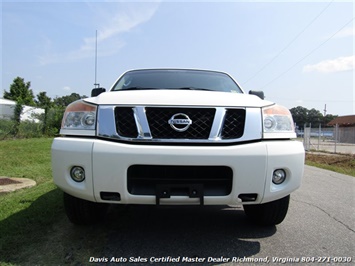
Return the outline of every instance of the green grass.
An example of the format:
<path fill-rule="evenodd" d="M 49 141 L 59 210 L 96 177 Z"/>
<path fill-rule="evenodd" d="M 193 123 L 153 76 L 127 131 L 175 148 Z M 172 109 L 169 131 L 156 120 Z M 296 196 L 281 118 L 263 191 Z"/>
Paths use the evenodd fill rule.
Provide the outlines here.
<path fill-rule="evenodd" d="M 0 176 L 29 178 L 36 181 L 37 185 L 31 188 L 20 190 L 12 193 L 0 195 L 0 265 L 52 265 L 75 264 L 86 264 L 90 256 L 99 256 L 105 240 L 105 235 L 103 226 L 77 227 L 71 224 L 65 216 L 62 201 L 62 193 L 52 182 L 50 149 L 53 138 L 40 138 L 35 139 L 4 140 L 0 142 L 0 155 L 1 159 L 0 170 Z"/>
<path fill-rule="evenodd" d="M 306 164 L 308 165 L 317 167 L 343 174 L 353 176 L 355 177 L 355 154 L 335 154 L 327 152 L 322 152 L 316 151 L 318 152 L 306 152 Z"/>
<path fill-rule="evenodd" d="M 50 149 L 53 138 L 35 138 L 33 139 L 5 140 L 0 141 L 0 156 L 1 160 L 0 169 L 0 175 L 12 177 L 24 177 L 32 179 L 38 183 L 42 183 L 51 180 L 51 164 Z"/>
<path fill-rule="evenodd" d="M 61 205 L 59 193 L 52 181 L 51 175 L 50 154 L 50 147 L 53 139 L 43 138 L 36 139 L 6 140 L 0 141 L 0 157 L 2 158 L 0 166 L 0 175 L 8 177 L 30 178 L 36 181 L 37 186 L 12 193 L 0 195 L 0 263 L 6 261 L 9 263 L 20 262 L 23 257 L 22 252 L 27 253 L 35 239 L 40 240 L 43 238 L 42 229 L 52 224 L 60 209 L 63 209 Z M 15 260 L 15 253 L 19 256 Z"/>
<path fill-rule="evenodd" d="M 323 163 L 319 163 L 310 161 L 306 161 L 306 164 L 312 166 L 328 170 L 343 174 L 348 175 L 355 177 L 355 160 L 352 160 L 352 165 L 348 166 L 341 166 L 331 165 Z"/>

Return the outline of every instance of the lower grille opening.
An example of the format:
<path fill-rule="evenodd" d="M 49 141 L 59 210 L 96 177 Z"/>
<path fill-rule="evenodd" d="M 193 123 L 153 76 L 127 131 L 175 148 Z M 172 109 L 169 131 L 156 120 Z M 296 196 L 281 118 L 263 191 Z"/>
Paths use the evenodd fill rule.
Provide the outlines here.
<path fill-rule="evenodd" d="M 128 192 L 134 195 L 156 195 L 157 191 L 157 186 L 165 185 L 173 187 L 172 195 L 180 196 L 184 196 L 188 193 L 184 186 L 188 187 L 195 184 L 203 186 L 203 196 L 221 196 L 230 195 L 232 188 L 233 172 L 231 168 L 224 166 L 189 166 L 139 165 L 133 165 L 128 168 L 127 176 Z"/>

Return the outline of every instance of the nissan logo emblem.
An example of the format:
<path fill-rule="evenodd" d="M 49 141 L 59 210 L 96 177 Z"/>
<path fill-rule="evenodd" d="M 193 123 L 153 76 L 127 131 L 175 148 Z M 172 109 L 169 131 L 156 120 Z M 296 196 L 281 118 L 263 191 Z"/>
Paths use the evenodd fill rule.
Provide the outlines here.
<path fill-rule="evenodd" d="M 168 121 L 169 124 L 175 131 L 182 132 L 186 131 L 190 126 L 192 124 L 192 120 L 185 114 L 181 113 L 177 113 L 179 114 L 174 114 Z"/>

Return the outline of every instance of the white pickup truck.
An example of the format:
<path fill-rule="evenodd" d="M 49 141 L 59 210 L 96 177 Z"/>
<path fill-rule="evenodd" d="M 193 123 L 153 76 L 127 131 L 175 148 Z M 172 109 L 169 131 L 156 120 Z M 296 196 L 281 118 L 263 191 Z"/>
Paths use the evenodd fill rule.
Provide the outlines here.
<path fill-rule="evenodd" d="M 203 205 L 242 205 L 246 214 L 252 221 L 265 225 L 281 224 L 287 214 L 290 194 L 300 186 L 304 167 L 304 149 L 302 143 L 294 140 L 296 136 L 292 116 L 287 108 L 265 100 L 262 92 L 244 92 L 233 78 L 224 72 L 184 69 L 143 69 L 127 71 L 119 78 L 108 92 L 100 88 L 93 89 L 92 97 L 74 102 L 66 108 L 59 137 L 55 138 L 52 145 L 52 165 L 54 182 L 64 193 L 64 206 L 70 221 L 76 224 L 87 224 L 96 222 L 104 218 L 108 204 Z"/>

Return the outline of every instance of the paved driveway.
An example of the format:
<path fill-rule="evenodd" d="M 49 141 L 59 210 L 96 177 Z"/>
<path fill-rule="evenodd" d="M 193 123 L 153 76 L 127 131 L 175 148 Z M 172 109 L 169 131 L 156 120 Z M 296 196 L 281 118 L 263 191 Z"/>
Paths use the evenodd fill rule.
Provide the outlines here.
<path fill-rule="evenodd" d="M 193 260 L 203 259 L 204 264 L 213 265 L 233 265 L 232 261 L 261 261 L 266 258 L 272 265 L 272 261 L 286 262 L 292 260 L 324 260 L 318 265 L 323 265 L 325 260 L 329 262 L 345 258 L 353 262 L 340 265 L 355 265 L 355 178 L 312 167 L 306 166 L 302 187 L 292 195 L 289 212 L 284 222 L 276 227 L 263 228 L 250 224 L 244 214 L 242 208 L 227 208 L 215 207 L 211 208 L 167 207 L 157 208 L 153 207 L 131 206 L 122 213 L 117 211 L 112 211 L 109 218 L 116 219 L 117 223 L 114 227 L 110 221 L 109 236 L 105 250 L 102 255 L 108 259 L 125 260 L 130 261 L 147 260 L 146 265 L 180 265 L 184 257 Z M 179 258 L 179 264 L 173 261 Z M 340 263 L 328 263 L 336 265 Z"/>

